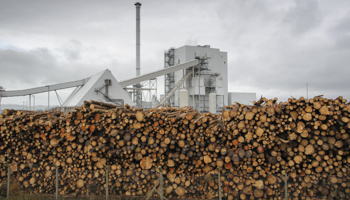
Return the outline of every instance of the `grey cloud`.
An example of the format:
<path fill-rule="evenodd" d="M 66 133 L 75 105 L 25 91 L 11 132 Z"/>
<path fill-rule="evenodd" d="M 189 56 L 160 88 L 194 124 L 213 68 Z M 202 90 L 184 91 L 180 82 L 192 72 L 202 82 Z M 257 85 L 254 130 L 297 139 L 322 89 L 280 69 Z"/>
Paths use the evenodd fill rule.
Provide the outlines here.
<path fill-rule="evenodd" d="M 329 30 L 330 38 L 334 40 L 335 49 L 336 48 L 338 48 L 342 50 L 343 51 L 349 51 L 350 47 L 350 14 L 348 14 L 342 18 L 336 25 Z"/>
<path fill-rule="evenodd" d="M 105 3 L 92 1 L 66 1 L 66 0 L 54 2 L 36 0 L 29 2 L 20 0 L 15 2 L 11 1 L 0 1 L 0 17 L 3 21 L 0 21 L 0 34 L 4 37 L 13 37 L 15 34 L 23 40 L 27 38 L 38 40 L 38 43 L 49 43 L 46 45 L 51 45 L 56 42 L 59 37 L 61 41 L 75 39 L 85 43 L 92 43 L 98 41 L 105 41 L 113 36 L 121 40 L 127 37 L 117 37 L 122 34 L 126 35 L 123 31 L 128 30 L 129 24 L 134 22 L 134 12 L 127 12 L 134 9 L 133 3 L 129 4 L 129 2 L 123 1 L 105 1 Z"/>
<path fill-rule="evenodd" d="M 67 58 L 68 60 L 72 60 L 72 61 L 80 59 L 81 57 L 80 51 L 81 51 L 83 47 L 81 43 L 77 40 L 71 40 L 63 46 L 62 50 L 64 54 Z"/>
<path fill-rule="evenodd" d="M 51 67 L 55 65 L 54 59 L 49 53 L 47 49 L 41 48 L 42 49 L 37 49 L 29 52 L 9 50 L 0 50 L 1 80 L 7 80 L 13 83 L 21 83 L 26 84 L 35 82 L 39 79 L 36 79 L 35 74 L 40 74 L 44 71 L 49 70 L 44 68 L 44 66 Z"/>
<path fill-rule="evenodd" d="M 304 96 L 305 92 L 299 88 L 304 88 L 307 82 L 312 86 L 312 91 L 317 91 L 315 95 L 322 94 L 328 94 L 332 96 L 338 96 L 334 93 L 349 97 L 350 93 L 347 88 L 350 83 L 348 76 L 350 73 L 350 68 L 347 66 L 349 62 L 348 53 L 347 54 L 338 49 L 334 49 L 332 45 L 327 42 L 322 41 L 317 46 L 305 43 L 301 46 L 293 40 L 280 43 L 275 49 L 271 47 L 268 52 L 260 49 L 253 53 L 254 57 L 247 57 L 245 53 L 241 54 L 240 58 L 230 61 L 235 68 L 232 79 L 235 79 L 235 85 L 245 85 L 256 88 L 256 92 L 261 92 L 265 91 L 264 95 L 271 89 L 281 91 L 274 95 L 286 100 L 289 95 L 284 95 L 284 99 L 280 96 L 284 93 L 289 94 L 299 94 Z"/>
<path fill-rule="evenodd" d="M 272 97 L 276 96 L 281 99 L 285 100 L 291 96 L 305 96 L 305 84 L 308 83 L 313 90 L 309 92 L 316 95 L 323 94 L 333 97 L 337 94 L 350 97 L 350 93 L 347 88 L 350 83 L 348 76 L 350 69 L 347 65 L 349 58 L 345 55 L 350 55 L 346 46 L 342 51 L 339 47 L 332 46 L 333 37 L 327 38 L 327 29 L 328 25 L 325 19 L 334 18 L 334 14 L 323 8 L 319 8 L 318 1 L 295 1 L 295 5 L 292 6 L 281 3 L 271 7 L 268 3 L 255 4 L 253 9 L 248 9 L 250 12 L 254 10 L 255 15 L 238 15 L 236 19 L 234 14 L 223 11 L 223 25 L 228 28 L 226 42 L 232 46 L 227 48 L 229 49 L 229 78 L 231 87 L 238 91 L 241 85 L 242 88 L 250 88 L 259 94 Z M 243 5 L 251 8 L 255 1 L 251 1 Z M 343 29 L 348 26 L 341 24 Z M 342 36 L 337 39 L 345 38 L 347 37 Z M 237 9 L 243 8 L 237 5 Z M 234 11 L 235 7 L 231 6 Z"/>
<path fill-rule="evenodd" d="M 292 33 L 297 34 L 301 34 L 307 32 L 315 27 L 319 24 L 320 24 L 322 20 L 322 16 L 318 9 L 318 2 L 314 0 L 307 1 L 299 0 L 295 0 L 295 6 L 289 9 L 283 21 L 284 22 L 291 25 L 291 29 Z"/>
<path fill-rule="evenodd" d="M 219 19 L 219 23 L 221 24 L 221 28 L 227 32 L 226 37 L 230 38 L 234 38 L 235 40 L 239 40 L 243 37 L 246 37 L 246 33 L 250 31 L 254 27 L 263 30 L 263 26 L 265 26 L 269 23 L 269 19 L 273 14 L 270 13 L 271 10 L 259 1 L 227 1 L 223 4 L 221 4 L 216 13 Z"/>
<path fill-rule="evenodd" d="M 346 14 L 348 15 L 344 16 L 344 18 L 340 20 L 340 22 L 335 26 L 333 30 L 341 33 L 349 33 L 350 31 L 350 14 Z"/>
<path fill-rule="evenodd" d="M 54 84 L 68 81 L 72 81 L 88 77 L 107 68 L 112 68 L 112 62 L 106 63 L 102 62 L 96 63 L 87 63 L 89 62 L 77 63 L 68 59 L 66 61 L 57 59 L 54 52 L 46 48 L 38 48 L 28 51 L 4 50 L 0 50 L 0 63 L 1 69 L 0 78 L 1 82 L 0 84 L 10 90 L 13 89 L 22 89 L 40 86 L 50 84 Z M 114 61 L 114 64 L 118 66 L 118 62 Z M 62 53 L 67 53 L 64 48 Z"/>

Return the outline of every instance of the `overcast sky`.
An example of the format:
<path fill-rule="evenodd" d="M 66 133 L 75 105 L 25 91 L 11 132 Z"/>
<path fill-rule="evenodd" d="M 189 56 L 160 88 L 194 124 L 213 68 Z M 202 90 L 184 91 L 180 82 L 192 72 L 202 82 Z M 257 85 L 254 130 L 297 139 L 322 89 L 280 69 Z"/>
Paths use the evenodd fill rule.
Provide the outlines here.
<path fill-rule="evenodd" d="M 229 92 L 255 92 L 258 99 L 261 95 L 270 98 L 278 97 L 280 101 L 285 101 L 292 96 L 298 98 L 307 95 L 306 83 L 308 86 L 308 97 L 324 94 L 326 98 L 343 97 L 350 100 L 350 0 L 331 1 L 325 0 L 220 0 L 216 1 L 208 0 L 197 1 L 193 0 L 159 0 L 141 1 L 141 74 L 161 69 L 164 64 L 164 51 L 172 47 L 177 48 L 186 45 L 210 45 L 228 53 L 228 68 Z M 135 28 L 135 1 L 109 0 L 96 1 L 80 0 L 47 1 L 43 0 L 0 0 L 0 85 L 7 90 L 17 90 L 82 79 L 109 68 L 118 81 L 135 77 Z M 2 104 L 16 103 L 22 104 L 28 97 L 20 98 L 2 98 Z M 45 104 L 47 100 L 47 93 L 36 97 L 37 104 Z M 163 77 L 158 80 L 158 95 L 164 92 Z M 55 93 L 51 93 L 51 104 L 58 104 Z M 57 92 L 64 97 L 68 91 Z"/>

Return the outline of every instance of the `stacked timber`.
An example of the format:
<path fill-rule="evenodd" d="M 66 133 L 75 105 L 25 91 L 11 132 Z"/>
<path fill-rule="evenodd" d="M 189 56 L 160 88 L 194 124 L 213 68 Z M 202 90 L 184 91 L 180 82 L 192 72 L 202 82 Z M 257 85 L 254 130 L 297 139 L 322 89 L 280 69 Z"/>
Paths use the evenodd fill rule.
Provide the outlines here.
<path fill-rule="evenodd" d="M 312 198 L 318 196 L 334 199 L 344 199 L 350 191 L 350 120 L 350 104 L 341 97 L 330 99 L 315 97 L 311 99 L 291 98 L 286 102 L 277 102 L 277 98 L 269 100 L 264 97 L 250 106 L 237 103 L 226 107 L 221 114 L 200 113 L 190 107 L 178 108 L 164 107 L 157 109 L 145 110 L 128 106 L 122 107 L 94 101 L 86 102 L 80 107 L 66 114 L 57 111 L 39 113 L 26 111 L 6 110 L 0 117 L 0 177 L 3 181 L 7 176 L 7 163 L 10 165 L 16 180 L 20 182 L 21 187 L 34 193 L 54 193 L 55 183 L 55 165 L 60 168 L 60 194 L 70 194 L 83 195 L 91 193 L 100 194 L 105 193 L 105 169 L 109 168 L 109 191 L 113 194 L 124 194 L 132 196 L 142 196 L 151 191 L 159 176 L 158 167 L 163 168 L 165 196 L 170 197 L 211 199 L 218 196 L 218 172 L 222 173 L 220 179 L 223 197 L 229 199 L 271 199 L 283 196 L 285 179 L 284 173 L 288 174 L 288 193 L 298 199 Z"/>

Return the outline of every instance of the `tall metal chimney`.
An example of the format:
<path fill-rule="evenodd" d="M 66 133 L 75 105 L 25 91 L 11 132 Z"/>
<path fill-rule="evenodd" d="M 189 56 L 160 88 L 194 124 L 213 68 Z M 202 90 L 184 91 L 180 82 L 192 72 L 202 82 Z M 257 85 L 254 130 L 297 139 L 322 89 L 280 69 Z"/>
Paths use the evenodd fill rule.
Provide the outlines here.
<path fill-rule="evenodd" d="M 135 2 L 136 10 L 136 76 L 140 76 L 140 8 L 142 4 L 138 2 L 136 4 Z"/>

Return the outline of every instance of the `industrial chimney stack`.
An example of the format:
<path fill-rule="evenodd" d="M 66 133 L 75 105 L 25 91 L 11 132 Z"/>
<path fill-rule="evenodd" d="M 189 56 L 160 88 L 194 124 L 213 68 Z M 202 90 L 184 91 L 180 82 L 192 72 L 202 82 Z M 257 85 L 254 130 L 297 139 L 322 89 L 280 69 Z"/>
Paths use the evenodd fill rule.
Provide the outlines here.
<path fill-rule="evenodd" d="M 136 10 L 136 76 L 140 76 L 140 11 L 141 3 L 137 2 L 136 4 L 135 2 Z"/>

